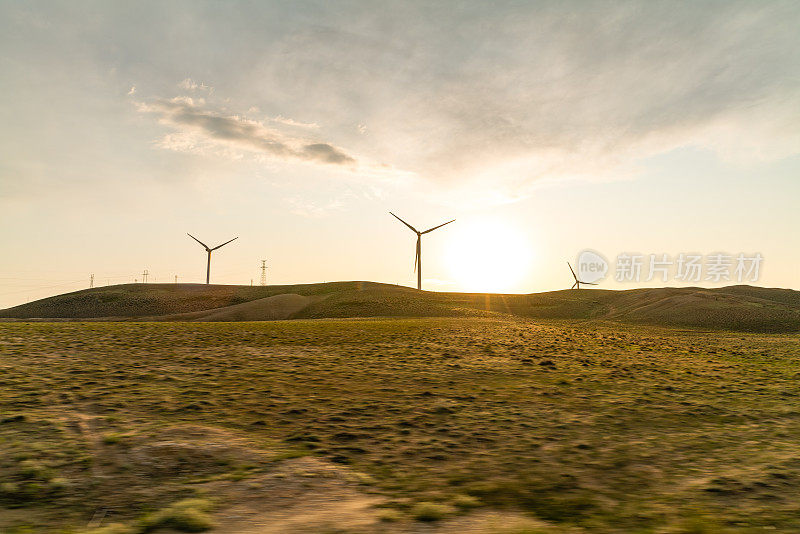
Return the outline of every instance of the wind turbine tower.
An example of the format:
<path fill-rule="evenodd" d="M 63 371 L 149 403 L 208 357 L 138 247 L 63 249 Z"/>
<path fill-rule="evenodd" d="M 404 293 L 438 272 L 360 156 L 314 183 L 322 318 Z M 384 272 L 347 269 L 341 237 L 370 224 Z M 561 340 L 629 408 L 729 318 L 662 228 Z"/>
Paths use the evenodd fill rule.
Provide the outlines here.
<path fill-rule="evenodd" d="M 267 261 L 266 260 L 262 260 L 261 271 L 260 285 L 265 287 L 266 283 L 266 271 L 267 267 L 265 263 Z"/>
<path fill-rule="evenodd" d="M 429 229 L 421 232 L 417 230 L 412 226 L 390 211 L 390 214 L 400 221 L 417 235 L 415 261 L 414 269 L 417 273 L 417 288 L 421 290 L 422 275 L 421 272 L 421 236 L 455 221 L 455 219 L 449 221 Z"/>
<path fill-rule="evenodd" d="M 211 253 L 216 250 L 229 243 L 239 238 L 238 236 L 215 247 L 210 248 L 198 239 L 190 234 L 187 233 L 187 235 L 203 246 L 207 253 L 207 271 L 206 284 L 208 285 L 210 281 L 210 273 Z"/>

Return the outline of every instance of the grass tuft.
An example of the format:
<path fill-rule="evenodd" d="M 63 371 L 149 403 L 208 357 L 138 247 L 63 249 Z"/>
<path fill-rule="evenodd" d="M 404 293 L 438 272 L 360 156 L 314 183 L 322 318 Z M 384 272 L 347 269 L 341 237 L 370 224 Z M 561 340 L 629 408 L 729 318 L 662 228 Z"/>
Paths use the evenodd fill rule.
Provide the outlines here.
<path fill-rule="evenodd" d="M 140 532 L 150 532 L 159 528 L 171 528 L 183 532 L 202 532 L 214 528 L 215 523 L 207 512 L 213 507 L 212 502 L 204 499 L 187 499 L 175 503 L 164 509 L 145 516 L 138 524 Z"/>
<path fill-rule="evenodd" d="M 477 498 L 473 496 L 469 495 L 457 495 L 452 499 L 451 503 L 456 507 L 460 509 L 465 510 L 475 508 L 481 506 L 481 501 Z"/>
<path fill-rule="evenodd" d="M 103 443 L 107 445 L 111 445 L 119 443 L 123 439 L 124 435 L 121 433 L 115 432 L 103 434 L 102 439 Z"/>
<path fill-rule="evenodd" d="M 379 511 L 377 515 L 379 521 L 384 522 L 396 522 L 402 520 L 403 516 L 402 513 L 395 509 L 390 508 L 386 508 Z"/>
<path fill-rule="evenodd" d="M 418 521 L 431 522 L 442 520 L 453 512 L 453 509 L 449 506 L 443 504 L 427 502 L 420 502 L 411 508 L 411 516 Z"/>

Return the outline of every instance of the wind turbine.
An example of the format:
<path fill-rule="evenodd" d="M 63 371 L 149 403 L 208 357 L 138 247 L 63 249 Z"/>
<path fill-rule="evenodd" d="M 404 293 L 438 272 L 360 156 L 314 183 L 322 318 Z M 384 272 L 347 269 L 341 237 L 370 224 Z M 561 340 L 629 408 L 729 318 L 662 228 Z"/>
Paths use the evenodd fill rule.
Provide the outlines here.
<path fill-rule="evenodd" d="M 410 229 L 417 234 L 415 262 L 415 266 L 414 268 L 417 273 L 418 290 L 421 290 L 421 283 L 422 279 L 421 270 L 421 236 L 432 231 L 455 221 L 455 219 L 449 221 L 429 229 L 421 232 L 417 230 L 412 226 L 390 211 L 390 214 L 400 221 Z"/>
<path fill-rule="evenodd" d="M 211 255 L 212 251 L 216 250 L 229 243 L 239 238 L 238 236 L 232 239 L 213 248 L 210 248 L 202 242 L 190 234 L 186 234 L 196 241 L 204 247 L 208 255 L 207 266 L 207 273 L 206 284 L 209 284 L 210 278 L 210 269 Z"/>
<path fill-rule="evenodd" d="M 579 281 L 574 271 L 568 261 L 567 263 L 568 265 L 575 281 L 575 282 L 570 289 L 576 289 L 574 288 L 580 289 L 580 284 L 591 285 L 598 285 L 597 283 L 583 282 Z"/>

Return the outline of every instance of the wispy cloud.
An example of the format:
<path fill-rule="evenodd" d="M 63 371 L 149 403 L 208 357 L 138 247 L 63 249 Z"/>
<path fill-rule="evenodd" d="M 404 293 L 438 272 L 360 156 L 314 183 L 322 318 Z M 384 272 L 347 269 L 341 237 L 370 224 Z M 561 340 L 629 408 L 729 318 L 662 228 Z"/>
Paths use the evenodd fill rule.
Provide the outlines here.
<path fill-rule="evenodd" d="M 137 104 L 139 111 L 156 115 L 161 123 L 176 131 L 161 138 L 160 146 L 177 151 L 223 154 L 236 158 L 241 156 L 242 151 L 253 153 L 268 158 L 353 168 L 359 165 L 357 159 L 340 148 L 326 142 L 292 135 L 270 127 L 259 121 L 210 109 L 204 100 L 185 96 L 171 99 L 158 99 Z"/>
<path fill-rule="evenodd" d="M 714 153 L 725 167 L 754 166 L 800 152 L 800 3 L 779 0 L 673 3 L 654 0 L 611 2 L 588 0 L 541 1 L 531 2 L 404 2 L 390 10 L 365 2 L 320 6 L 311 14 L 291 3 L 258 3 L 226 13 L 224 24 L 212 2 L 167 9 L 175 17 L 156 15 L 140 5 L 137 24 L 130 24 L 128 11 L 109 6 L 104 17 L 87 19 L 75 11 L 58 33 L 33 35 L 31 24 L 20 25 L 20 38 L 52 41 L 48 53 L 55 65 L 69 65 L 65 46 L 90 21 L 108 21 L 87 26 L 86 44 L 101 50 L 114 41 L 127 58 L 148 58 L 147 63 L 120 62 L 120 80 L 136 80 L 135 100 L 150 88 L 160 96 L 186 95 L 192 102 L 145 101 L 148 107 L 169 129 L 159 143 L 170 149 L 274 160 L 313 162 L 331 169 L 358 168 L 358 172 L 396 173 L 399 168 L 421 179 L 413 185 L 426 194 L 439 188 L 447 198 L 460 198 L 460 191 L 480 201 L 514 201 L 550 183 L 634 178 L 649 165 L 648 158 L 687 146 Z M 44 49 L 20 47 L 13 54 L 44 54 Z M 171 20 L 185 16 L 187 22 L 177 29 Z M 14 18 L 0 17 L 11 22 L 5 34 L 18 26 Z M 45 18 L 58 21 L 57 8 Z M 37 63 L 19 60 L 24 69 Z M 204 42 L 191 42 L 200 33 Z"/>
<path fill-rule="evenodd" d="M 320 126 L 316 123 L 306 123 L 294 120 L 290 118 L 282 117 L 280 115 L 271 119 L 273 121 L 281 124 L 303 128 L 317 129 Z"/>
<path fill-rule="evenodd" d="M 348 114 L 341 122 L 341 130 L 354 131 L 354 124 L 369 124 L 369 136 L 354 136 L 354 145 L 443 186 L 489 190 L 505 198 L 520 198 L 548 181 L 620 179 L 637 175 L 637 165 L 649 157 L 689 145 L 716 152 L 722 159 L 754 162 L 797 154 L 800 141 L 800 35 L 797 31 L 800 7 L 790 2 L 699 2 L 677 8 L 668 2 L 536 2 L 465 8 L 407 5 L 379 24 L 367 15 L 354 24 L 299 29 L 271 49 L 282 60 L 263 63 L 258 79 L 273 81 L 285 91 L 284 99 L 322 117 Z"/>
<path fill-rule="evenodd" d="M 178 87 L 184 90 L 192 92 L 199 91 L 197 90 L 206 92 L 210 94 L 214 92 L 214 88 L 205 84 L 201 82 L 199 83 L 190 78 L 186 78 L 178 84 Z"/>

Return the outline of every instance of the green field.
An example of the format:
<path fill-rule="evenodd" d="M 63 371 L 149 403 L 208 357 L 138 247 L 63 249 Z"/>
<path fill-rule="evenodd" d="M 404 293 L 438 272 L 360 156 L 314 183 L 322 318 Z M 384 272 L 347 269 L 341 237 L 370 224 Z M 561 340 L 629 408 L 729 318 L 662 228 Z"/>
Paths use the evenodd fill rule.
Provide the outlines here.
<path fill-rule="evenodd" d="M 794 335 L 707 332 L 583 321 L 548 321 L 505 317 L 485 318 L 338 319 L 227 323 L 133 322 L 1 323 L 0 341 L 0 532 L 85 532 L 90 524 L 108 533 L 215 528 L 217 532 L 721 532 L 800 531 L 800 369 L 800 340 Z"/>

